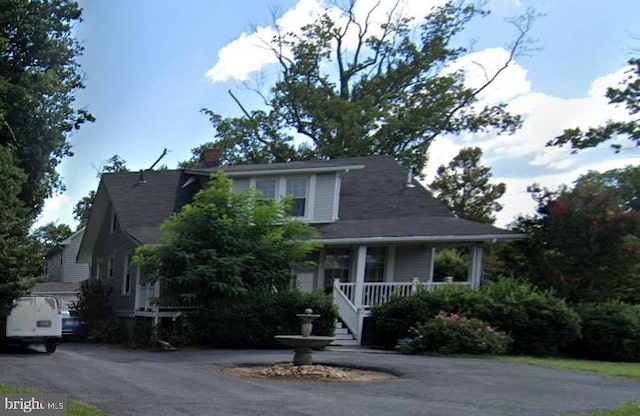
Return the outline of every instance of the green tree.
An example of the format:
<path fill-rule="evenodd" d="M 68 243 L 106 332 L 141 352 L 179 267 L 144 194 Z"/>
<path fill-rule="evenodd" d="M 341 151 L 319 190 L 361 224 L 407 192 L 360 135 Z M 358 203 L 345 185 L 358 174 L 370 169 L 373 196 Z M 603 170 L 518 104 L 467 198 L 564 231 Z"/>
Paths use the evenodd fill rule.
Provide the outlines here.
<path fill-rule="evenodd" d="M 73 0 L 37 1 L 0 0 L 0 144 L 13 152 L 13 163 L 29 174 L 21 185 L 20 198 L 28 209 L 27 215 L 33 219 L 40 211 L 46 197 L 51 195 L 54 190 L 64 188 L 56 169 L 63 157 L 72 156 L 71 147 L 67 140 L 68 135 L 84 122 L 94 119 L 85 109 L 74 109 L 74 92 L 83 87 L 82 78 L 77 59 L 83 49 L 72 35 L 73 24 L 80 21 L 81 10 Z"/>
<path fill-rule="evenodd" d="M 4 147 L 0 145 L 0 319 L 6 315 L 11 308 L 13 300 L 22 295 L 32 286 L 40 275 L 41 257 L 38 244 L 35 239 L 29 236 L 29 229 L 31 224 L 30 211 L 20 199 L 20 194 L 23 183 L 27 180 L 27 176 L 22 170 L 15 166 L 11 152 Z"/>
<path fill-rule="evenodd" d="M 634 166 L 630 165 L 623 168 L 614 169 L 603 172 L 590 171 L 583 175 L 577 180 L 577 184 L 583 184 L 588 182 L 592 182 L 598 184 L 604 188 L 615 190 L 621 200 L 622 208 L 626 210 L 640 211 L 640 166 Z"/>
<path fill-rule="evenodd" d="M 272 201 L 266 203 L 254 189 L 240 193 L 232 192 L 230 180 L 220 171 L 211 177 L 210 187 L 196 194 L 192 203 L 185 206 L 162 225 L 162 237 L 159 245 L 140 247 L 136 253 L 136 261 L 143 266 L 148 277 L 153 282 L 159 281 L 168 289 L 160 301 L 168 302 L 189 300 L 205 307 L 213 305 L 222 298 L 231 298 L 252 292 L 263 293 L 285 289 L 290 286 L 293 266 L 304 261 L 306 257 L 316 246 L 308 240 L 315 236 L 315 229 L 286 215 L 286 202 Z"/>
<path fill-rule="evenodd" d="M 570 301 L 599 301 L 618 298 L 626 301 L 640 302 L 640 233 L 640 217 L 637 211 L 626 208 L 620 190 L 589 179 L 580 178 L 572 189 L 565 186 L 558 190 L 534 189 L 530 190 L 538 204 L 537 215 L 519 219 L 516 224 L 517 228 L 528 233 L 531 238 L 514 244 L 509 263 L 517 265 L 516 275 L 525 276 L 538 286 L 554 289 Z"/>
<path fill-rule="evenodd" d="M 629 61 L 630 68 L 625 79 L 620 84 L 618 88 L 608 88 L 606 95 L 610 104 L 618 105 L 623 104 L 631 116 L 631 120 L 621 121 L 611 120 L 599 127 L 593 127 L 583 132 L 579 127 L 565 130 L 563 134 L 548 142 L 547 146 L 562 146 L 569 144 L 574 151 L 597 146 L 602 143 L 614 139 L 625 138 L 632 142 L 636 147 L 640 146 L 640 118 L 636 118 L 640 112 L 640 58 L 634 58 Z M 615 143 L 610 146 L 618 152 L 623 146 L 619 143 Z"/>
<path fill-rule="evenodd" d="M 73 216 L 75 220 L 79 222 L 78 229 L 85 227 L 88 221 L 91 208 L 95 199 L 96 194 L 96 190 L 91 190 L 88 194 L 81 198 L 76 204 L 73 209 Z M 126 161 L 116 154 L 102 163 L 101 167 L 97 169 L 97 178 L 101 177 L 103 173 L 125 172 L 129 171 L 126 165 Z"/>
<path fill-rule="evenodd" d="M 427 148 L 437 135 L 492 130 L 512 132 L 522 124 L 520 118 L 507 112 L 504 104 L 481 106 L 477 96 L 492 84 L 527 45 L 527 36 L 534 14 L 529 13 L 514 21 L 519 32 L 511 47 L 510 55 L 499 70 L 487 74 L 486 82 L 476 88 L 466 87 L 464 71 L 446 72 L 446 67 L 469 51 L 450 45 L 470 21 L 488 13 L 474 6 L 452 2 L 432 10 L 414 30 L 411 19 L 399 16 L 395 7 L 378 31 L 370 20 L 380 1 L 372 7 L 363 21 L 356 19 L 353 0 L 342 12 L 347 23 L 339 24 L 326 13 L 297 33 L 279 33 L 264 45 L 273 51 L 280 68 L 280 75 L 268 94 L 261 94 L 266 110 L 245 111 L 242 117 L 224 117 L 210 110 L 203 110 L 209 117 L 215 131 L 214 145 L 222 150 L 223 161 L 231 164 L 241 162 L 263 163 L 315 158 L 319 159 L 375 155 L 392 155 L 416 172 L 421 172 L 426 162 Z M 300 138 L 306 139 L 304 144 L 296 146 Z"/>
<path fill-rule="evenodd" d="M 436 177 L 429 186 L 439 200 L 446 204 L 448 208 L 462 218 L 478 222 L 491 223 L 495 222 L 494 212 L 500 211 L 503 207 L 496 201 L 507 191 L 504 183 L 493 184 L 489 183 L 491 177 L 490 168 L 481 165 L 482 150 L 477 147 L 461 149 L 458 154 L 447 166 L 442 165 L 438 168 Z"/>
<path fill-rule="evenodd" d="M 31 234 L 42 244 L 43 252 L 45 252 L 67 238 L 73 233 L 70 227 L 66 224 L 58 224 L 52 221 L 35 229 Z"/>

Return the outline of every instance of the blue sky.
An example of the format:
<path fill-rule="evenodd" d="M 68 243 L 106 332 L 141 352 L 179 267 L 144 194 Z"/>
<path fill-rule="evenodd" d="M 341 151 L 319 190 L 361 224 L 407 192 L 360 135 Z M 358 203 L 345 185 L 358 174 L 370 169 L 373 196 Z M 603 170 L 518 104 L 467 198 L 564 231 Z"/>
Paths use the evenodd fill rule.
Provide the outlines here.
<path fill-rule="evenodd" d="M 51 221 L 73 225 L 72 210 L 78 199 L 97 187 L 96 168 L 114 154 L 120 155 L 132 170 L 149 167 L 166 147 L 170 152 L 162 161 L 173 169 L 179 161 L 190 158 L 190 149 L 213 139 L 213 130 L 200 109 L 206 107 L 226 116 L 239 115 L 239 109 L 227 93 L 230 88 L 249 109 L 259 104 L 256 96 L 243 88 L 242 80 L 254 78 L 259 68 L 270 74 L 269 57 L 258 47 L 255 32 L 267 37 L 275 13 L 284 29 L 294 30 L 318 9 L 317 0 L 237 0 L 232 2 L 203 0 L 81 0 L 84 20 L 74 31 L 86 50 L 80 60 L 85 77 L 86 88 L 77 94 L 78 105 L 89 109 L 98 120 L 73 133 L 70 141 L 75 155 L 62 163 L 60 170 L 68 190 L 48 200 L 38 225 Z M 489 0 L 486 7 L 493 11 L 490 17 L 474 22 L 460 39 L 461 44 L 473 44 L 473 56 L 461 59 L 460 66 L 466 69 L 472 60 L 482 62 L 488 69 L 504 57 L 504 48 L 515 33 L 504 20 L 531 7 L 546 15 L 537 20 L 531 32 L 539 49 L 526 56 L 521 56 L 493 89 L 482 98 L 488 102 L 508 101 L 511 111 L 524 115 L 525 127 L 513 136 L 477 135 L 438 138 L 431 147 L 427 176 L 446 163 L 464 146 L 481 146 L 485 153 L 483 163 L 492 167 L 495 180 L 507 183 L 508 190 L 502 201 L 505 208 L 499 216 L 499 224 L 507 224 L 516 214 L 531 212 L 533 205 L 525 190 L 527 185 L 536 182 L 550 187 L 569 182 L 588 169 L 602 170 L 640 163 L 640 153 L 636 148 L 615 154 L 605 147 L 572 155 L 566 150 L 545 148 L 544 143 L 567 127 L 596 125 L 612 117 L 624 117 L 624 112 L 607 105 L 602 95 L 606 87 L 619 81 L 627 60 L 640 49 L 640 29 L 637 24 L 640 2 L 633 0 Z M 442 0 L 402 0 L 406 10 L 417 15 L 429 4 L 437 4 Z M 373 1 L 358 0 L 358 7 L 365 8 Z"/>

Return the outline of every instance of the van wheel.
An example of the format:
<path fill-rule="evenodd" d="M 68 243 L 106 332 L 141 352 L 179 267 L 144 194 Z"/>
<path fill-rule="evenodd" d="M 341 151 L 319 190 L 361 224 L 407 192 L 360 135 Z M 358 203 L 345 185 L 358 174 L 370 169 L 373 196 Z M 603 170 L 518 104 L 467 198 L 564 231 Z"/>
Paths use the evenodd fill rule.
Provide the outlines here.
<path fill-rule="evenodd" d="M 56 343 L 46 343 L 45 346 L 46 352 L 49 353 L 53 353 L 56 351 L 57 345 Z"/>

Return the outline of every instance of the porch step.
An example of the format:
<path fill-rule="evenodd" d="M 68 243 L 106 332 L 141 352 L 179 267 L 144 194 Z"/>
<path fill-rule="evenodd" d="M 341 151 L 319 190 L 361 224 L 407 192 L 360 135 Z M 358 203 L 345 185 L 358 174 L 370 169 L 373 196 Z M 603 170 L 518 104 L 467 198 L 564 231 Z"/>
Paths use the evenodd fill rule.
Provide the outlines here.
<path fill-rule="evenodd" d="M 336 322 L 336 325 L 334 334 L 336 339 L 329 345 L 336 346 L 355 346 L 359 345 L 359 344 L 355 337 L 343 323 L 339 318 Z"/>

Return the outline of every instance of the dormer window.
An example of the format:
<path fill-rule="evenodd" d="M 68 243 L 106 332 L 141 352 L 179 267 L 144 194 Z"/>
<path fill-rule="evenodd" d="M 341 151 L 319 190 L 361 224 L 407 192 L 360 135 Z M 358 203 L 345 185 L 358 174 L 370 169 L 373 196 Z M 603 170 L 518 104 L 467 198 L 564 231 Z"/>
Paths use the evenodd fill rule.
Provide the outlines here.
<path fill-rule="evenodd" d="M 294 217 L 305 217 L 306 211 L 306 206 L 308 191 L 308 181 L 307 177 L 294 177 L 286 179 L 286 194 L 292 196 L 292 203 L 289 214 Z"/>
<path fill-rule="evenodd" d="M 306 176 L 276 177 L 272 176 L 270 177 L 258 177 L 251 180 L 251 186 L 260 191 L 264 201 L 283 199 L 286 195 L 291 195 L 292 199 L 292 204 L 289 213 L 292 217 L 305 218 L 310 216 L 310 208 L 309 206 L 311 182 L 310 177 Z"/>

